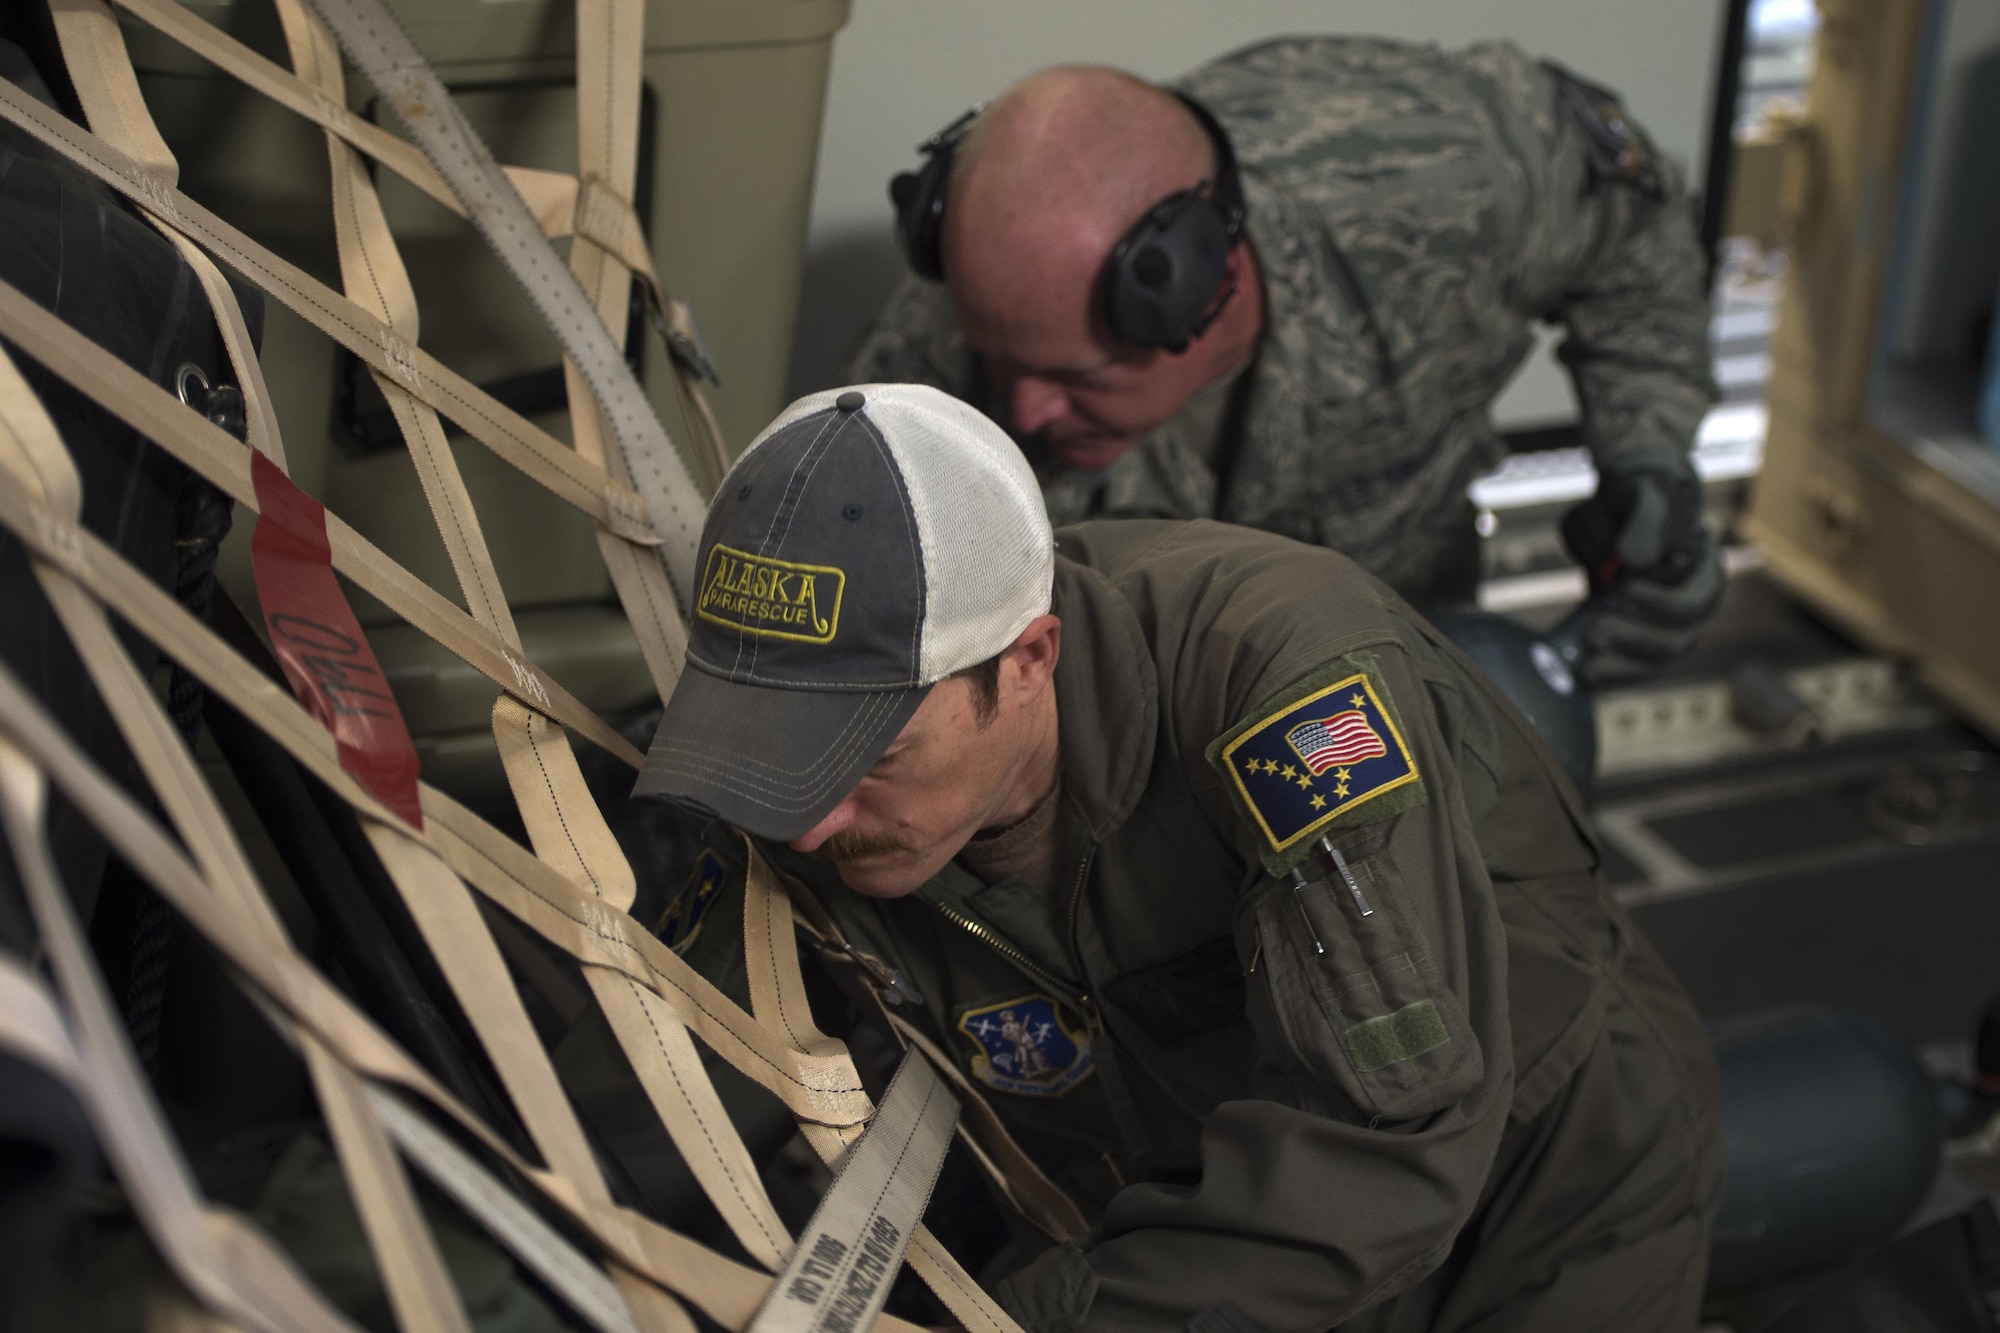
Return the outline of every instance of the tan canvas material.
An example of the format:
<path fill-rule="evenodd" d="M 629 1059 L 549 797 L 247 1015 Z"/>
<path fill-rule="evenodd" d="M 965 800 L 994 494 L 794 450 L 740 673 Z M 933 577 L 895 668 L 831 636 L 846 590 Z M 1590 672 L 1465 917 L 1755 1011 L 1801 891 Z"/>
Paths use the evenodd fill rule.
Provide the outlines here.
<path fill-rule="evenodd" d="M 527 852 L 439 792 L 420 787 L 424 830 L 402 824 L 341 768 L 331 736 L 296 703 L 78 524 L 74 468 L 12 363 L 0 370 L 0 524 L 18 536 L 172 824 L 181 846 L 91 765 L 12 679 L 0 674 L 0 780 L 11 842 L 33 884 L 44 940 L 71 939 L 62 1012 L 104 1040 L 76 1046 L 89 1102 L 120 1173 L 184 1292 L 162 1287 L 148 1317 L 155 1326 L 323 1329 L 346 1325 L 249 1226 L 200 1202 L 132 1063 L 47 867 L 34 868 L 45 774 L 226 958 L 302 1052 L 401 1327 L 463 1329 L 465 1314 L 410 1190 L 406 1159 L 439 1182 L 596 1328 L 684 1333 L 693 1326 L 669 1290 L 732 1330 L 747 1327 L 772 1281 L 613 1203 L 471 895 L 473 889 L 578 959 L 664 1122 L 748 1250 L 771 1270 L 794 1249 L 701 1066 L 695 1036 L 781 1098 L 824 1156 L 868 1140 L 930 1143 L 926 1153 L 851 1154 L 843 1194 L 875 1203 L 835 1202 L 844 1229 L 865 1237 L 898 1205 L 909 1262 L 971 1330 L 1013 1333 L 1014 1325 L 915 1221 L 950 1130 L 949 1097 L 919 1058 L 925 1114 L 884 1116 L 868 1100 L 843 1046 L 806 1025 L 739 1010 L 628 915 L 635 881 L 577 771 L 565 725 L 636 765 L 633 747 L 525 658 L 481 530 L 439 423 L 439 412 L 596 522 L 607 563 L 661 693 L 672 691 L 687 638 L 661 564 L 692 548 L 700 497 L 617 356 L 629 283 L 641 279 L 669 335 L 692 340 L 691 315 L 659 292 L 633 210 L 642 7 L 638 0 L 584 0 L 579 6 L 579 175 L 499 169 L 464 128 L 426 66 L 379 42 L 363 61 L 393 87 L 421 145 L 471 158 L 438 170 L 418 149 L 347 112 L 338 54 L 323 22 L 382 14 L 372 0 L 280 1 L 295 73 L 288 73 L 163 0 L 120 0 L 124 7 L 327 130 L 345 294 L 333 292 L 177 191 L 178 165 L 152 125 L 111 11 L 101 0 L 56 0 L 57 30 L 92 128 L 83 130 L 0 80 L 0 115 L 133 201 L 186 255 L 209 296 L 247 402 L 249 450 L 9 288 L 0 288 L 0 332 L 254 511 L 250 449 L 283 468 L 284 450 L 241 315 L 211 252 L 358 355 L 375 375 L 411 449 L 468 608 L 462 612 L 328 514 L 333 566 L 502 686 L 493 723 L 535 852 Z M 523 1160 L 402 1053 L 294 951 L 186 748 L 109 629 L 115 613 L 248 716 L 355 807 L 528 1128 L 543 1165 Z M 568 350 L 576 449 L 563 446 L 421 351 L 415 301 L 361 155 L 365 152 L 481 225 L 553 315 Z M 389 1090 L 411 1092 L 511 1166 L 596 1245 L 600 1272 Z M 770 994 L 803 1004 L 788 911 L 762 931 Z M 552 257 L 545 236 L 576 234 L 568 277 L 534 271 Z M 681 386 L 720 461 L 720 433 L 679 358 Z"/>

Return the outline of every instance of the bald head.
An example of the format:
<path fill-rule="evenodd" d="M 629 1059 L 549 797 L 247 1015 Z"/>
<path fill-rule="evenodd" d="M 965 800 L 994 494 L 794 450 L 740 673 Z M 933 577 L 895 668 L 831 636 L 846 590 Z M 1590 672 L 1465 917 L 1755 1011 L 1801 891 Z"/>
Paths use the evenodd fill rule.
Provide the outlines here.
<path fill-rule="evenodd" d="M 1154 204 L 1217 176 L 1216 149 L 1199 121 L 1173 94 L 1119 71 L 1098 67 L 1059 67 L 1037 73 L 1006 92 L 980 115 L 956 149 L 941 237 L 943 266 L 959 327 L 1006 405 L 1010 428 L 1041 440 L 1057 463 L 1086 470 L 1107 467 L 1147 432 L 1170 420 L 1198 390 L 1236 372 L 1249 360 L 1263 328 L 1261 281 L 1253 248 L 1241 241 L 1228 253 L 1221 302 L 1207 328 L 1179 354 L 1132 346 L 1115 337 L 1102 310 L 1100 281 L 1110 252 Z"/>
<path fill-rule="evenodd" d="M 1153 203 L 1214 175 L 1213 147 L 1192 114 L 1169 92 L 1117 70 L 1084 66 L 1046 69 L 1013 86 L 982 113 L 956 153 L 943 239 L 944 264 L 955 298 L 1013 322 L 1018 319 L 1087 319 L 1093 285 L 1111 248 Z"/>

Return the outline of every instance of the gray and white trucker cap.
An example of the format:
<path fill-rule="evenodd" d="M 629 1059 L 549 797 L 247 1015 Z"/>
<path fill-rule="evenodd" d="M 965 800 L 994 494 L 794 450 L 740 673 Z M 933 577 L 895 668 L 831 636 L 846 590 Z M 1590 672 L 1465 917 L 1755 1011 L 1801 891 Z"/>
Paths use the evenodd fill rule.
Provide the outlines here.
<path fill-rule="evenodd" d="M 1053 539 L 1035 477 L 1009 436 L 977 410 L 929 386 L 878 384 L 814 394 L 789 406 L 746 450 L 715 494 L 700 542 L 686 670 L 665 710 L 634 792 L 697 806 L 763 838 L 786 841 L 808 832 L 852 790 L 897 735 L 936 682 L 998 654 L 1051 605 Z"/>

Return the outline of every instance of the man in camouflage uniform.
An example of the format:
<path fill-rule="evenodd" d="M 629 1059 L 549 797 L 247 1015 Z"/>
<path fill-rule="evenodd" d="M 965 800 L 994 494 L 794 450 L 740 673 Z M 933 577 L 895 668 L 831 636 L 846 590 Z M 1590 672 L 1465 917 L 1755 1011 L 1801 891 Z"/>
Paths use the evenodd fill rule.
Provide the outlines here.
<path fill-rule="evenodd" d="M 906 278 L 864 337 L 847 369 L 851 381 L 930 382 L 989 412 L 1029 451 L 1056 524 L 1088 517 L 1212 517 L 1339 549 L 1422 605 L 1468 601 L 1478 574 L 1468 483 L 1504 456 L 1488 408 L 1531 349 L 1533 321 L 1561 321 L 1587 440 L 1605 481 L 1564 529 L 1603 597 L 1586 670 L 1597 680 L 1633 674 L 1685 650 L 1721 595 L 1719 552 L 1700 524 L 1699 486 L 1686 456 L 1712 392 L 1701 254 L 1682 180 L 1608 94 L 1499 42 L 1455 53 L 1379 40 L 1276 39 L 1203 66 L 1174 85 L 1210 110 L 1233 147 L 1247 217 L 1212 324 L 1181 354 L 1121 346 L 1102 319 L 1100 271 L 1113 241 L 1156 199 L 1227 169 L 1168 92 L 1105 69 L 1054 69 L 1029 78 L 981 113 L 957 149 L 939 229 L 943 286 Z M 1089 252 L 1083 265 L 1058 262 L 1073 247 Z"/>

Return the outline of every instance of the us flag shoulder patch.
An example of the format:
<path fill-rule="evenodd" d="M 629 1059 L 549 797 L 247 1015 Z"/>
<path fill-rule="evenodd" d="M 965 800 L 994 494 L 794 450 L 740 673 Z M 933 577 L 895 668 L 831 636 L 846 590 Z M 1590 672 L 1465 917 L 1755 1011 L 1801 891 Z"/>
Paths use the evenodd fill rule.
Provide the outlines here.
<path fill-rule="evenodd" d="M 1327 684 L 1325 673 L 1284 696 L 1210 746 L 1206 757 L 1225 779 L 1227 789 L 1264 842 L 1262 860 L 1278 874 L 1302 857 L 1313 841 L 1335 824 L 1388 816 L 1421 801 L 1421 775 L 1396 722 L 1368 671 L 1348 671 Z"/>

